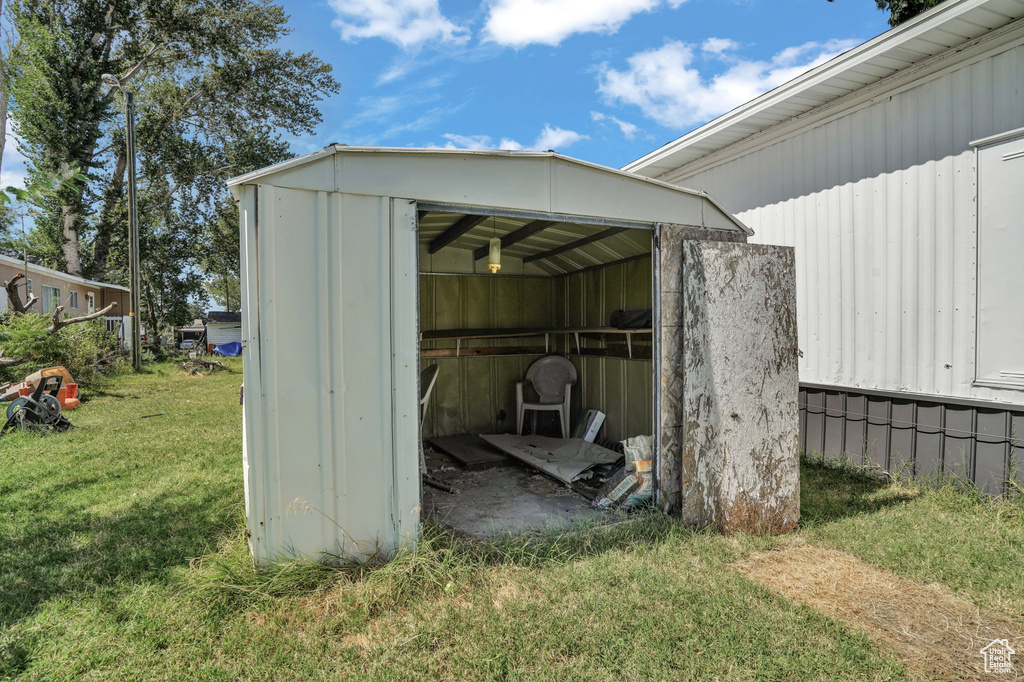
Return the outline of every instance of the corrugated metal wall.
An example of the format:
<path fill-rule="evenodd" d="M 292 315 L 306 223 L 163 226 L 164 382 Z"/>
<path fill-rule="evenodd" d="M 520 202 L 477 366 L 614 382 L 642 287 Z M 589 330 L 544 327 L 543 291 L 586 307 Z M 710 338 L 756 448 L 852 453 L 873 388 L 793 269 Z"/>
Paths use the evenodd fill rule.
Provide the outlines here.
<path fill-rule="evenodd" d="M 242 206 L 245 360 L 245 459 L 247 529 L 253 556 L 260 562 L 290 556 L 316 556 L 323 551 L 364 557 L 391 550 L 414 537 L 419 523 L 418 400 L 416 395 L 415 276 L 416 250 L 415 213 L 407 201 L 261 186 L 255 191 L 247 186 Z"/>
<path fill-rule="evenodd" d="M 433 275 L 420 274 L 420 327 L 422 331 L 444 329 L 542 327 L 554 325 L 554 280 L 547 278 Z M 515 383 L 523 380 L 527 367 L 540 356 L 525 356 L 422 358 L 421 367 L 439 364 L 440 368 L 424 424 L 425 437 L 469 433 L 493 433 L 515 428 Z M 463 341 L 464 345 L 489 347 L 500 346 L 537 345 L 538 339 L 533 338 L 525 340 L 509 339 Z M 455 347 L 453 342 L 422 342 L 422 348 Z M 497 416 L 503 409 L 506 415 L 503 422 L 498 421 Z"/>
<path fill-rule="evenodd" d="M 670 174 L 672 183 L 707 191 L 756 231 L 751 241 L 796 247 L 801 380 L 810 383 L 1024 403 L 1024 393 L 974 386 L 976 245 L 974 156 L 970 141 L 1024 126 L 1024 46 L 1019 46 L 940 74 L 809 130 L 795 130 L 792 137 L 693 175 Z"/>
<path fill-rule="evenodd" d="M 651 260 L 646 258 L 564 277 L 511 277 L 420 274 L 420 330 L 447 329 L 586 326 L 606 326 L 614 309 L 651 308 L 652 292 Z M 515 382 L 522 381 L 528 368 L 540 355 L 440 358 L 423 358 L 420 366 L 441 365 L 424 424 L 424 436 L 508 431 L 515 428 Z M 578 369 L 579 381 L 573 392 L 573 420 L 585 409 L 595 408 L 607 413 L 604 437 L 620 440 L 626 437 L 653 433 L 653 363 L 649 360 L 577 356 L 573 339 L 560 335 L 552 335 L 552 351 L 565 352 Z M 543 338 L 463 341 L 464 346 L 543 346 Z M 453 342 L 422 342 L 423 349 L 455 347 Z M 503 409 L 506 416 L 503 422 L 496 417 Z"/>
<path fill-rule="evenodd" d="M 653 360 L 571 356 L 581 374 L 578 388 L 573 397 L 575 405 L 582 409 L 596 408 L 606 413 L 604 437 L 616 441 L 639 435 L 651 435 L 653 431 Z M 619 309 L 629 310 L 649 308 L 653 306 L 652 259 L 644 258 L 581 273 L 568 275 L 557 280 L 556 317 L 564 326 L 608 326 L 611 313 Z"/>

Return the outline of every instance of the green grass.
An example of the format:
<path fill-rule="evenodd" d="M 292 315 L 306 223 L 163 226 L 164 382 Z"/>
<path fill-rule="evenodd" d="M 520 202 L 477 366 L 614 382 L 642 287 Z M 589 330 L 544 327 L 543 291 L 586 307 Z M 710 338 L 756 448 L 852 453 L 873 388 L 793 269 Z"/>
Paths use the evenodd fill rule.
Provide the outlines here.
<path fill-rule="evenodd" d="M 158 365 L 146 374 L 115 379 L 70 416 L 82 429 L 47 438 L 18 434 L 0 439 L 0 679 L 507 679 L 668 680 L 905 679 L 903 665 L 844 624 L 776 596 L 733 569 L 735 560 L 780 541 L 694 532 L 654 512 L 614 526 L 489 545 L 464 542 L 430 526 L 417 549 L 384 566 L 331 568 L 304 561 L 255 571 L 244 542 L 237 373 L 191 378 L 171 365 Z M 926 492 L 805 464 L 803 486 L 805 538 L 847 551 L 924 582 L 937 581 L 994 609 L 1024 603 L 1024 586 L 1017 585 L 1022 537 L 1019 506 L 996 504 L 949 491 Z M 969 533 L 996 530 L 985 553 L 971 554 Z M 129 422 L 130 418 L 158 412 L 167 415 Z"/>
<path fill-rule="evenodd" d="M 1019 495 L 1009 499 L 994 499 L 952 480 L 928 487 L 897 481 L 882 481 L 843 467 L 803 464 L 802 523 L 806 540 L 851 553 L 866 561 L 923 583 L 940 583 L 982 607 L 997 610 L 1024 622 L 1024 582 L 1021 571 L 1024 563 L 1024 502 Z"/>

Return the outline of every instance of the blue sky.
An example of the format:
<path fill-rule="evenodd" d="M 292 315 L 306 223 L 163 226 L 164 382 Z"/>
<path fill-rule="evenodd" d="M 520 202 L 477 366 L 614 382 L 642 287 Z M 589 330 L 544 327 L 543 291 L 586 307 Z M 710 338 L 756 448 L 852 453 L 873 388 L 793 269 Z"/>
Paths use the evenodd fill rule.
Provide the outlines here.
<path fill-rule="evenodd" d="M 296 156 L 336 142 L 354 145 L 526 149 L 550 149 L 591 162 L 618 168 L 823 61 L 887 30 L 886 15 L 868 0 L 498 0 L 280 0 L 289 14 L 292 31 L 281 46 L 299 52 L 311 51 L 333 66 L 342 91 L 322 104 L 323 122 L 313 135 L 289 140 Z M 23 184 L 26 164 L 10 131 L 0 179 L 0 186 Z"/>
<path fill-rule="evenodd" d="M 294 31 L 283 46 L 298 51 L 311 51 L 333 65 L 342 92 L 322 105 L 324 121 L 314 136 L 290 140 L 297 155 L 332 144 L 432 147 L 552 149 L 564 154 L 617 168 L 817 64 L 888 29 L 885 15 L 869 0 L 421 0 L 285 0 Z"/>

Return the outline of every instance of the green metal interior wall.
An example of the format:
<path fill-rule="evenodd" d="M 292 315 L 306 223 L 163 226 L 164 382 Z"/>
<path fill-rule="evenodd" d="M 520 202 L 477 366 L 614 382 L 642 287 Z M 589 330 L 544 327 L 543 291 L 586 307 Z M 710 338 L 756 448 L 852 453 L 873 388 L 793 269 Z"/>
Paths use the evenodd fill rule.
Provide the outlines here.
<path fill-rule="evenodd" d="M 420 274 L 420 330 L 482 328 L 607 326 L 613 310 L 651 308 L 653 297 L 652 259 L 643 258 L 575 274 L 553 277 Z M 445 358 L 422 358 L 422 367 L 437 363 L 441 367 L 424 422 L 424 436 L 507 431 L 515 429 L 515 386 L 539 355 Z M 572 337 L 552 335 L 552 350 L 566 354 L 577 368 L 580 378 L 573 395 L 573 420 L 584 409 L 601 409 L 607 416 L 603 437 L 615 440 L 653 432 L 653 360 L 577 355 Z M 471 341 L 472 346 L 533 346 L 544 343 L 540 338 Z M 423 349 L 453 347 L 455 342 L 423 342 Z M 633 341 L 642 355 L 646 337 L 642 342 Z M 595 340 L 583 340 L 584 347 L 598 345 Z M 496 418 L 501 410 L 506 414 L 502 422 Z"/>

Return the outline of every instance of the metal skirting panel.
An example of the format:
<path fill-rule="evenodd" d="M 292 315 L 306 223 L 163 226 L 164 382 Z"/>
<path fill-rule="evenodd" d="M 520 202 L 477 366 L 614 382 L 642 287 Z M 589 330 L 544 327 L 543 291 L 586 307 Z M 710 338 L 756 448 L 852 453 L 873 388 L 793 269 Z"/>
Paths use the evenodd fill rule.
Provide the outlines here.
<path fill-rule="evenodd" d="M 971 141 L 1024 126 L 1024 46 L 1017 46 L 891 92 L 823 122 L 810 124 L 773 144 L 727 160 L 700 172 L 672 179 L 680 185 L 708 192 L 755 231 L 752 242 L 794 246 L 796 251 L 798 320 L 801 350 L 800 373 L 802 382 L 843 386 L 872 386 L 880 389 L 1024 404 L 1024 393 L 975 385 L 975 345 L 977 252 L 975 156 Z"/>
<path fill-rule="evenodd" d="M 868 395 L 841 389 L 802 386 L 800 392 L 800 444 L 804 454 L 848 461 L 856 465 L 875 467 L 895 475 L 909 476 L 924 482 L 934 481 L 941 475 L 970 480 L 990 494 L 1006 493 L 1011 479 L 1024 484 L 1024 474 L 1019 468 L 1021 447 L 1024 443 L 1024 408 L 948 403 L 874 394 Z"/>

